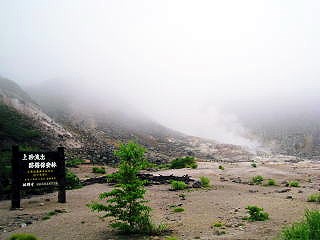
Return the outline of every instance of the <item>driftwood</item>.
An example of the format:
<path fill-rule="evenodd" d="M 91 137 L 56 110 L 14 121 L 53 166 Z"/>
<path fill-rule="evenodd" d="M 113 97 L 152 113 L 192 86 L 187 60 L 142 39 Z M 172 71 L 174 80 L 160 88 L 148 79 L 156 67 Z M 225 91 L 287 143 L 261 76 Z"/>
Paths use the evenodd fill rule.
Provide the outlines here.
<path fill-rule="evenodd" d="M 147 183 L 144 185 L 153 185 L 168 184 L 173 180 L 186 182 L 184 183 L 188 184 L 191 182 L 195 182 L 195 180 L 191 178 L 187 175 L 185 175 L 181 177 L 172 175 L 168 175 L 164 176 L 162 175 L 142 174 L 138 174 L 139 178 L 143 180 L 147 180 Z M 105 183 L 115 184 L 116 183 L 109 180 L 107 180 L 106 176 L 102 176 L 100 177 L 91 178 L 84 180 L 82 180 L 81 183 L 84 186 L 93 184 L 98 183 L 102 184 Z"/>

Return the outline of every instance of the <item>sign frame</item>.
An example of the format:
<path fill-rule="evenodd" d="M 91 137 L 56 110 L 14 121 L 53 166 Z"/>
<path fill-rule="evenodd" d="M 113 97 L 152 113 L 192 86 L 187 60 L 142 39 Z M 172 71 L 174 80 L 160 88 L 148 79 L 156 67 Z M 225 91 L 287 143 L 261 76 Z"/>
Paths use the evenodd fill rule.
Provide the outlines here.
<path fill-rule="evenodd" d="M 66 181 L 65 164 L 65 160 L 64 147 L 58 147 L 56 152 L 46 152 L 38 151 L 40 152 L 19 151 L 19 146 L 15 145 L 16 146 L 12 146 L 12 156 L 11 160 L 12 168 L 12 174 L 11 197 L 11 209 L 13 210 L 17 209 L 21 209 L 21 196 L 20 191 L 22 187 L 22 176 L 25 176 L 27 173 L 26 172 L 25 166 L 23 166 L 21 156 L 35 154 L 35 153 L 44 155 L 48 154 L 54 157 L 54 161 L 57 165 L 54 174 L 56 177 L 58 185 L 58 203 L 66 203 Z"/>

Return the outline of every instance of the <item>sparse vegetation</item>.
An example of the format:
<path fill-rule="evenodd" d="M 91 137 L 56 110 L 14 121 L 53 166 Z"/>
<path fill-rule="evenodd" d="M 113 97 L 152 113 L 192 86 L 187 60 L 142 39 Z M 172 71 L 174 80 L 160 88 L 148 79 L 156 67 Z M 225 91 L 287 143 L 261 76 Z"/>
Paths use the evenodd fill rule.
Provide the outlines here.
<path fill-rule="evenodd" d="M 40 240 L 37 237 L 31 234 L 25 233 L 17 233 L 19 234 L 14 234 L 10 236 L 9 240 Z"/>
<path fill-rule="evenodd" d="M 66 160 L 65 165 L 66 163 L 66 167 L 78 167 L 80 164 L 84 163 L 84 160 L 79 158 L 72 158 L 74 159 L 70 159 Z"/>
<path fill-rule="evenodd" d="M 180 240 L 176 237 L 168 236 L 170 237 L 166 237 L 165 240 Z"/>
<path fill-rule="evenodd" d="M 262 176 L 258 175 L 251 178 L 253 179 L 250 181 L 254 184 L 258 185 L 262 183 L 264 179 Z"/>
<path fill-rule="evenodd" d="M 288 183 L 289 187 L 300 187 L 300 183 L 297 181 L 291 181 Z"/>
<path fill-rule="evenodd" d="M 306 210 L 304 220 L 293 224 L 290 226 L 284 228 L 281 232 L 279 238 L 279 240 L 311 240 L 320 239 L 320 211 L 316 210 Z"/>
<path fill-rule="evenodd" d="M 74 189 L 81 188 L 82 186 L 80 182 L 80 180 L 77 175 L 70 171 L 71 170 L 66 170 L 66 188 L 69 189 Z"/>
<path fill-rule="evenodd" d="M 263 211 L 263 208 L 260 208 L 256 206 L 250 206 L 250 205 L 246 207 L 247 211 L 248 211 L 249 217 L 246 218 L 246 220 L 253 221 L 264 221 L 268 219 L 269 219 L 269 214 Z"/>
<path fill-rule="evenodd" d="M 185 211 L 185 209 L 181 207 L 177 207 L 172 210 L 176 213 L 183 212 Z"/>
<path fill-rule="evenodd" d="M 266 184 L 264 185 L 267 186 L 275 186 L 276 185 L 276 181 L 273 179 L 268 179 Z"/>
<path fill-rule="evenodd" d="M 200 180 L 202 187 L 206 187 L 204 188 L 209 187 L 210 187 L 210 179 L 208 177 L 202 176 L 201 175 Z"/>
<path fill-rule="evenodd" d="M 212 227 L 216 227 L 219 228 L 224 226 L 224 224 L 222 222 L 218 221 L 219 222 L 214 222 L 212 225 Z"/>
<path fill-rule="evenodd" d="M 92 170 L 93 173 L 105 174 L 106 172 L 105 168 L 103 167 L 93 167 Z"/>
<path fill-rule="evenodd" d="M 114 221 L 110 225 L 114 228 L 119 230 L 120 232 L 129 234 L 133 233 L 154 234 L 160 234 L 168 230 L 166 226 L 162 224 L 158 226 L 152 224 L 150 217 L 151 208 L 145 205 L 146 200 L 143 198 L 146 191 L 144 188 L 144 182 L 136 176 L 143 166 L 145 161 L 144 155 L 145 149 L 141 146 L 133 142 L 128 142 L 130 143 L 120 145 L 119 150 L 114 153 L 120 160 L 118 172 L 111 176 L 116 179 L 118 183 L 112 191 L 100 194 L 99 199 L 106 199 L 107 205 L 95 202 L 88 205 L 93 211 L 106 212 L 105 217 L 113 217 Z"/>
<path fill-rule="evenodd" d="M 257 166 L 257 165 L 254 161 L 252 164 L 251 162 L 251 167 L 256 168 Z"/>
<path fill-rule="evenodd" d="M 170 166 L 171 169 L 191 168 L 195 169 L 196 167 L 197 169 L 197 164 L 194 157 L 188 156 L 185 157 L 177 158 L 171 161 Z"/>
<path fill-rule="evenodd" d="M 224 167 L 222 165 L 218 165 L 220 166 L 218 167 L 220 170 L 224 170 Z"/>
<path fill-rule="evenodd" d="M 314 193 L 316 194 L 311 194 L 308 198 L 308 202 L 315 202 L 320 203 L 320 193 Z"/>
<path fill-rule="evenodd" d="M 173 180 L 172 182 L 171 180 L 171 189 L 174 190 L 183 190 L 187 188 L 187 184 L 185 182 L 181 181 L 177 181 Z"/>
<path fill-rule="evenodd" d="M 45 214 L 42 218 L 42 220 L 47 220 L 51 218 L 51 217 L 60 213 L 62 213 L 66 212 L 66 211 L 58 209 L 53 210 L 55 211 L 51 211 Z"/>

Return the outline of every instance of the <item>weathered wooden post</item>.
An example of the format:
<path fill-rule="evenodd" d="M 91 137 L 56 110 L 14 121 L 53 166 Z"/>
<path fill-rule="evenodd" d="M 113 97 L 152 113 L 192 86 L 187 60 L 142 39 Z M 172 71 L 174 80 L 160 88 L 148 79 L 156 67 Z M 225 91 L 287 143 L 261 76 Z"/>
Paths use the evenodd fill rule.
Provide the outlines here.
<path fill-rule="evenodd" d="M 62 147 L 58 147 L 58 157 L 59 165 L 58 163 L 59 169 L 58 177 L 59 181 L 59 183 L 58 202 L 61 203 L 66 203 L 66 181 L 65 174 L 66 176 L 65 169 L 65 165 L 64 152 L 64 148 Z"/>
<path fill-rule="evenodd" d="M 12 168 L 12 175 L 11 194 L 11 208 L 12 210 L 19 209 L 21 208 L 20 203 L 20 197 L 21 199 L 20 192 L 20 177 L 19 170 L 20 172 L 19 160 L 18 156 L 19 148 L 18 146 L 12 146 L 12 156 L 11 160 Z"/>

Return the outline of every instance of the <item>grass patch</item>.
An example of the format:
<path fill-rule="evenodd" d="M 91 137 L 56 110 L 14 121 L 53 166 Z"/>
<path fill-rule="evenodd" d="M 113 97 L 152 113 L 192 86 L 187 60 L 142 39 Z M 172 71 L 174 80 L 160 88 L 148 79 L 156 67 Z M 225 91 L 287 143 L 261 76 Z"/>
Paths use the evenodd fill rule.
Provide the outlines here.
<path fill-rule="evenodd" d="M 273 179 L 268 179 L 266 184 L 263 186 L 275 186 L 276 185 L 276 181 Z"/>
<path fill-rule="evenodd" d="M 254 184 L 259 185 L 263 182 L 264 178 L 262 176 L 258 175 L 253 177 L 252 176 L 251 182 Z"/>
<path fill-rule="evenodd" d="M 196 167 L 197 169 L 197 164 L 194 157 L 188 156 L 185 157 L 177 158 L 171 161 L 170 166 L 171 169 L 191 168 L 195 169 Z"/>
<path fill-rule="evenodd" d="M 106 171 L 104 167 L 93 167 L 92 170 L 93 173 L 104 174 L 106 173 Z"/>
<path fill-rule="evenodd" d="M 297 181 L 291 181 L 288 183 L 289 187 L 300 187 L 300 183 Z"/>
<path fill-rule="evenodd" d="M 31 234 L 23 233 L 17 233 L 19 234 L 14 234 L 10 236 L 9 240 L 37 240 L 39 239 L 35 236 Z"/>
<path fill-rule="evenodd" d="M 308 196 L 308 200 L 306 201 L 311 202 L 315 202 L 320 203 L 320 193 L 316 193 L 314 194 L 310 194 L 312 195 Z"/>
<path fill-rule="evenodd" d="M 249 215 L 249 217 L 245 218 L 246 220 L 253 221 L 264 221 L 269 219 L 269 214 L 263 211 L 263 208 L 260 208 L 256 206 L 250 206 L 250 205 L 246 207 L 247 211 Z"/>
<path fill-rule="evenodd" d="M 306 210 L 304 220 L 301 221 L 293 224 L 290 226 L 285 227 L 281 232 L 278 239 L 281 240 L 313 240 L 320 239 L 320 212 L 317 210 Z"/>
<path fill-rule="evenodd" d="M 50 211 L 43 216 L 42 219 L 43 220 L 47 220 L 51 218 L 51 217 L 60 213 L 64 213 L 66 212 L 65 210 L 55 209 L 54 211 Z"/>
<path fill-rule="evenodd" d="M 80 180 L 77 175 L 70 171 L 71 170 L 66 170 L 66 189 L 77 189 L 82 187 L 82 186 L 80 182 Z"/>
<path fill-rule="evenodd" d="M 219 221 L 214 223 L 213 222 L 212 227 L 216 227 L 219 228 L 224 226 L 225 225 L 221 222 Z"/>
<path fill-rule="evenodd" d="M 186 209 L 179 207 L 177 207 L 173 209 L 173 212 L 177 213 L 181 212 L 184 212 L 185 210 Z"/>
<path fill-rule="evenodd" d="M 72 158 L 74 159 L 66 160 L 66 167 L 77 167 L 81 164 L 84 163 L 84 160 L 79 158 Z"/>
<path fill-rule="evenodd" d="M 171 183 L 171 189 L 174 190 L 183 190 L 187 188 L 187 184 L 185 182 L 181 181 L 177 181 L 173 180 Z"/>
<path fill-rule="evenodd" d="M 201 175 L 200 180 L 202 187 L 210 187 L 210 179 L 208 177 L 202 176 Z"/>

